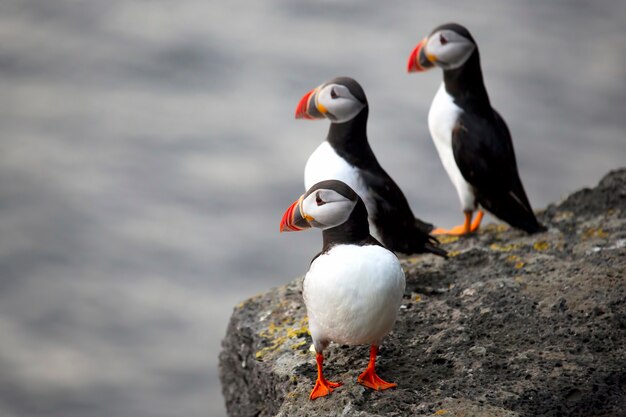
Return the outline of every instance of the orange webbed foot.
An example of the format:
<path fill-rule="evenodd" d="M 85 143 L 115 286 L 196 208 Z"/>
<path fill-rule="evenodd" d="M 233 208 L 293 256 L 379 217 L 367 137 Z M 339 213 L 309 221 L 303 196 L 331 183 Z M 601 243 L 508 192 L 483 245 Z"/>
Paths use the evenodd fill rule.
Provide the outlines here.
<path fill-rule="evenodd" d="M 397 384 L 388 382 L 385 381 L 376 374 L 373 368 L 367 368 L 357 379 L 358 383 L 369 388 L 380 391 L 385 390 L 391 388 L 397 387 Z"/>
<path fill-rule="evenodd" d="M 322 380 L 318 378 L 314 387 L 310 395 L 310 401 L 320 397 L 327 396 L 335 390 L 333 389 L 343 385 L 342 383 L 332 382 L 324 379 Z"/>
<path fill-rule="evenodd" d="M 397 384 L 388 382 L 385 381 L 376 374 L 375 367 L 375 363 L 378 352 L 378 346 L 374 345 L 371 345 L 370 350 L 370 360 L 367 367 L 363 373 L 361 373 L 357 379 L 357 382 L 369 388 L 380 391 L 391 388 L 397 387 Z"/>
<path fill-rule="evenodd" d="M 458 236 L 467 234 L 465 227 L 465 225 L 459 225 L 449 229 L 437 228 L 432 231 L 431 234 L 434 235 L 451 235 Z"/>
<path fill-rule="evenodd" d="M 465 235 L 476 232 L 479 228 L 484 215 L 484 213 L 482 210 L 478 210 L 477 215 L 472 223 L 472 212 L 465 212 L 465 220 L 464 224 L 456 226 L 451 229 L 447 230 L 442 228 L 438 228 L 432 231 L 431 234 L 436 235 L 449 235 L 460 236 Z"/>
<path fill-rule="evenodd" d="M 314 387 L 310 394 L 310 400 L 314 400 L 319 397 L 328 396 L 335 388 L 340 387 L 343 383 L 332 382 L 327 380 L 323 375 L 323 355 L 320 351 L 316 354 L 316 358 L 318 374 L 315 386 Z"/>

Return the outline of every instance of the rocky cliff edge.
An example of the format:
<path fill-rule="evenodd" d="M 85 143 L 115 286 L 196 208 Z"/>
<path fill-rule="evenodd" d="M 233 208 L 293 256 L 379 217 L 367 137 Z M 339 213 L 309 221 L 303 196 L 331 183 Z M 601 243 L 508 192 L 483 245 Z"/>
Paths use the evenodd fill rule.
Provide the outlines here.
<path fill-rule="evenodd" d="M 301 279 L 246 300 L 234 309 L 220 355 L 220 377 L 229 416 L 474 416 L 626 416 L 626 168 L 608 173 L 594 189 L 583 189 L 538 214 L 550 231 L 531 236 L 502 225 L 488 225 L 473 237 L 443 241 L 451 256 L 448 261 L 429 255 L 401 258 L 407 276 L 407 287 L 396 326 L 384 342 L 376 366 L 382 378 L 398 383 L 398 388 L 376 393 L 357 384 L 356 377 L 368 364 L 368 347 L 331 345 L 326 352 L 325 373 L 328 378 L 345 383 L 330 396 L 309 402 L 308 395 L 314 384 L 316 372 L 301 291 Z"/>

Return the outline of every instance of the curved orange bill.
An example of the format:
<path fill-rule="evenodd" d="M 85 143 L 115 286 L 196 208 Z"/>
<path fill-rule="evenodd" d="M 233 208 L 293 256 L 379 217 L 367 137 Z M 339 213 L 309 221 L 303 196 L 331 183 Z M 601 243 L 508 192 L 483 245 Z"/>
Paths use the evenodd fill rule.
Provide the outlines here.
<path fill-rule="evenodd" d="M 309 223 L 302 215 L 300 205 L 302 198 L 301 196 L 299 199 L 292 204 L 290 206 L 284 213 L 280 223 L 280 232 L 300 231 L 312 227 Z"/>
<path fill-rule="evenodd" d="M 296 108 L 295 115 L 295 119 L 302 119 L 302 118 L 311 120 L 315 119 L 324 118 L 324 116 L 317 108 L 315 102 L 315 95 L 317 92 L 317 87 L 304 95 L 300 100 Z"/>
<path fill-rule="evenodd" d="M 420 72 L 425 71 L 433 67 L 434 65 L 427 57 L 424 51 L 424 47 L 428 39 L 429 38 L 425 38 L 419 42 L 410 55 L 407 66 L 407 70 L 409 73 L 414 72 Z"/>

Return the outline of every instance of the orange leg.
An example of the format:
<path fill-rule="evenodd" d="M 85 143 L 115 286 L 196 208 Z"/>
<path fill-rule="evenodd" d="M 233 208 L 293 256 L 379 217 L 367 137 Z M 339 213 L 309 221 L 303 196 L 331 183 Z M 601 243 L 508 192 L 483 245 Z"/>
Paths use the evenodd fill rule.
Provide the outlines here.
<path fill-rule="evenodd" d="M 336 388 L 342 385 L 342 383 L 337 383 L 326 380 L 323 375 L 323 353 L 317 353 L 316 358 L 318 374 L 315 386 L 311 392 L 310 396 L 310 400 L 329 395 L 333 390 L 333 388 Z"/>
<path fill-rule="evenodd" d="M 484 213 L 482 210 L 478 210 L 475 218 L 471 225 L 470 232 L 471 233 L 477 231 L 480 226 L 481 223 L 484 215 Z"/>
<path fill-rule="evenodd" d="M 396 384 L 387 382 L 380 378 L 376 373 L 375 369 L 375 365 L 376 357 L 378 353 L 378 347 L 375 345 L 371 345 L 370 350 L 370 360 L 366 369 L 358 378 L 357 380 L 360 384 L 372 389 L 379 390 L 383 390 L 395 387 L 398 385 Z"/>
<path fill-rule="evenodd" d="M 456 226 L 449 230 L 438 228 L 432 231 L 432 235 L 464 235 L 475 232 L 479 227 L 481 223 L 484 213 L 482 210 L 478 210 L 477 215 L 472 223 L 472 211 L 465 211 L 465 221 L 463 225 Z"/>

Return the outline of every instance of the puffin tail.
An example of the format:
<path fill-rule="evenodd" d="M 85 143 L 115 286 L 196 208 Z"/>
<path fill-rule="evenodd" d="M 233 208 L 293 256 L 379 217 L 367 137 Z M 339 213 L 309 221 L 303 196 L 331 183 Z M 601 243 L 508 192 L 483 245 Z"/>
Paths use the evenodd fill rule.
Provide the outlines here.
<path fill-rule="evenodd" d="M 425 222 L 418 218 L 415 218 L 415 228 L 426 234 L 428 234 L 434 230 L 434 225 L 429 223 Z"/>
<path fill-rule="evenodd" d="M 419 242 L 416 242 L 415 246 L 423 248 L 422 253 L 431 253 L 445 258 L 449 257 L 447 251 L 441 248 L 439 240 L 430 234 L 434 229 L 434 225 L 423 221 L 415 217 L 414 228 L 415 226 L 414 235 L 419 236 Z"/>
<path fill-rule="evenodd" d="M 437 241 L 435 238 L 431 238 L 433 239 L 435 243 L 431 242 L 427 242 L 424 246 L 425 249 L 427 253 L 431 253 L 442 257 L 447 259 L 448 257 L 448 252 L 437 245 L 439 245 L 438 239 Z"/>
<path fill-rule="evenodd" d="M 447 252 L 439 246 L 439 241 L 433 236 L 428 233 L 423 231 L 416 227 L 406 227 L 396 230 L 395 234 L 389 234 L 381 236 L 381 243 L 390 250 L 408 255 L 414 254 L 431 253 L 446 258 L 448 257 Z"/>
<path fill-rule="evenodd" d="M 532 234 L 539 233 L 547 231 L 547 227 L 540 223 L 538 221 L 535 217 L 533 222 L 528 222 L 523 226 L 525 227 L 520 227 L 521 229 L 525 231 L 529 234 Z"/>
<path fill-rule="evenodd" d="M 479 199 L 480 204 L 490 212 L 500 219 L 506 222 L 513 227 L 523 230 L 528 234 L 532 234 L 546 231 L 548 229 L 538 221 L 525 195 L 520 193 L 508 192 L 508 193 L 495 196 L 485 196 Z"/>
<path fill-rule="evenodd" d="M 413 222 L 410 217 L 408 221 L 404 222 L 395 220 L 389 223 L 387 228 L 379 228 L 379 232 L 381 232 L 380 241 L 385 247 L 392 251 L 408 255 L 414 254 L 431 253 L 442 257 L 447 258 L 447 252 L 439 246 L 439 242 L 436 237 L 432 236 L 430 232 L 435 226 L 415 218 Z"/>

